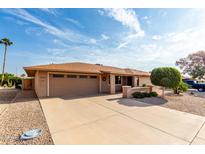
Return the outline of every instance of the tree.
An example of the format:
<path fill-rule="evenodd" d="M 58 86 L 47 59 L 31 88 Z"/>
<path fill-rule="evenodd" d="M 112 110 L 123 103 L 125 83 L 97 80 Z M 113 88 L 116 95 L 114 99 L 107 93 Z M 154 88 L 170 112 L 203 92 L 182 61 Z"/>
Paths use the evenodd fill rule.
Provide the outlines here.
<path fill-rule="evenodd" d="M 191 54 L 189 54 L 186 58 L 182 58 L 177 61 L 176 60 L 176 65 L 181 69 L 183 74 L 187 74 L 191 76 L 193 78 L 198 78 L 200 79 L 204 77 L 205 73 L 205 51 L 198 51 L 198 52 Z"/>
<path fill-rule="evenodd" d="M 8 39 L 6 38 L 4 38 L 0 40 L 0 44 L 3 44 L 5 48 L 4 53 L 3 67 L 2 71 L 1 84 L 2 85 L 3 85 L 4 77 L 4 72 L 5 68 L 6 60 L 7 46 L 9 46 L 13 44 L 13 42 L 12 42 Z"/>
<path fill-rule="evenodd" d="M 182 79 L 181 76 L 180 72 L 176 69 L 171 67 L 158 67 L 160 68 L 156 68 L 152 70 L 150 78 L 152 83 L 153 84 L 157 86 L 162 86 L 163 88 L 163 95 L 162 95 L 164 98 L 164 92 L 165 88 L 170 88 L 174 89 L 178 87 Z"/>

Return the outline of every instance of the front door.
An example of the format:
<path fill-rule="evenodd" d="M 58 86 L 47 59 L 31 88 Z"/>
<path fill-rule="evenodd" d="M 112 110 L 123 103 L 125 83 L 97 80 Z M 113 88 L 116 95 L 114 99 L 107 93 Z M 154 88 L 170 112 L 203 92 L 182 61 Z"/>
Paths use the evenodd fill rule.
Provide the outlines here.
<path fill-rule="evenodd" d="M 128 77 L 127 78 L 127 84 L 128 86 L 132 86 L 132 77 L 130 76 Z"/>

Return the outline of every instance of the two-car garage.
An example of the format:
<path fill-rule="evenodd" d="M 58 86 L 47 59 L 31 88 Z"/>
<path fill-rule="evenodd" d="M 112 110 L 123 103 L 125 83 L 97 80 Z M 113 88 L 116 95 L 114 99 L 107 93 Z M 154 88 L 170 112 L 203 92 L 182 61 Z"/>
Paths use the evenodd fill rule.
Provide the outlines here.
<path fill-rule="evenodd" d="M 91 95 L 98 94 L 99 90 L 99 79 L 97 75 L 93 75 L 77 74 L 49 74 L 49 96 L 53 97 L 58 96 L 62 96 L 66 95 L 67 96 L 78 96 Z"/>

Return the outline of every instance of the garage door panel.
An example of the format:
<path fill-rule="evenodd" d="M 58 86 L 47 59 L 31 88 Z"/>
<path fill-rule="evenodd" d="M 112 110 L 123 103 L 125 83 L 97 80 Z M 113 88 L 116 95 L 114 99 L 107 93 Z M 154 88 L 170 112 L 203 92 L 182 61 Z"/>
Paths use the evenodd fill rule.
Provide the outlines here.
<path fill-rule="evenodd" d="M 63 78 L 55 78 L 51 75 L 49 79 L 49 90 L 50 96 L 62 96 L 69 95 L 73 96 L 78 95 L 84 95 L 97 94 L 98 92 L 98 78 L 69 78 L 65 77 Z"/>

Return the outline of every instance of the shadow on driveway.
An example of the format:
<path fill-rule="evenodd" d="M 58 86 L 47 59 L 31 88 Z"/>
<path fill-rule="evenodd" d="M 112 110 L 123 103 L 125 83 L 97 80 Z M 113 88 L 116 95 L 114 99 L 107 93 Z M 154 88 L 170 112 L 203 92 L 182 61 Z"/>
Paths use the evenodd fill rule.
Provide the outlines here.
<path fill-rule="evenodd" d="M 116 98 L 106 99 L 109 101 L 114 101 L 122 105 L 129 106 L 141 107 L 145 107 L 155 105 L 162 105 L 168 102 L 167 100 L 159 97 L 152 97 L 148 98 L 139 99 L 131 98 Z"/>

